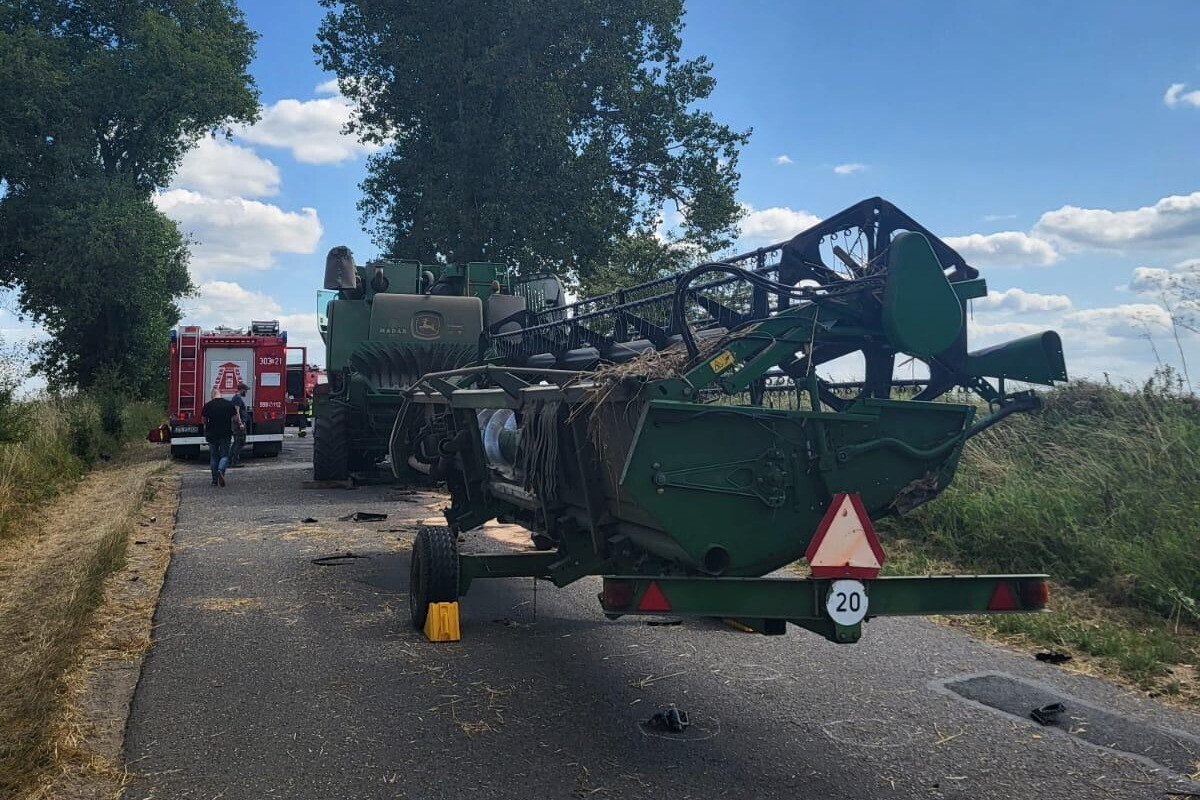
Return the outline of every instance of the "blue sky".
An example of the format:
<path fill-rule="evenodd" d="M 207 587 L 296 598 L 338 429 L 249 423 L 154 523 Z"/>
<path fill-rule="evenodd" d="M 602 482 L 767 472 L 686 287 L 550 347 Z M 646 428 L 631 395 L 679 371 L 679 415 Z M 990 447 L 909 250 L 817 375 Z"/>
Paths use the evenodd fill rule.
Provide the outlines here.
<path fill-rule="evenodd" d="M 744 246 L 787 239 L 816 220 L 868 196 L 883 195 L 955 245 L 987 278 L 994 295 L 974 305 L 973 347 L 1048 328 L 1062 331 L 1072 374 L 1140 379 L 1156 364 L 1150 336 L 1164 362 L 1181 363 L 1162 298 L 1186 311 L 1185 292 L 1200 287 L 1200 53 L 1200 3 L 864 2 L 851 15 L 844 4 L 774 0 L 688 0 L 684 53 L 709 57 L 718 86 L 707 106 L 723 123 L 755 131 L 741 158 Z M 193 274 L 202 294 L 188 303 L 189 322 L 243 324 L 252 316 L 280 315 L 295 341 L 316 345 L 312 310 L 327 249 L 348 243 L 361 261 L 377 252 L 361 229 L 356 208 L 366 151 L 337 131 L 351 111 L 313 59 L 312 48 L 322 12 L 314 0 L 241 0 L 250 23 L 262 36 L 253 70 L 263 96 L 263 121 L 228 144 L 208 142 L 189 156 L 175 183 L 160 195 L 159 205 L 195 237 Z M 1200 380 L 1200 344 L 1186 331 L 1181 342 Z"/>

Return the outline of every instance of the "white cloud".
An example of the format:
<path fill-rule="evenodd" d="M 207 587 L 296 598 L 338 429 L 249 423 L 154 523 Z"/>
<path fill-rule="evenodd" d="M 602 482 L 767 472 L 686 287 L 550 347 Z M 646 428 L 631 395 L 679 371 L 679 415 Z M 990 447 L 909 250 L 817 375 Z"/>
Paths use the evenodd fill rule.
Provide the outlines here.
<path fill-rule="evenodd" d="M 212 280 L 200 283 L 196 297 L 185 310 L 189 322 L 209 328 L 219 326 L 240 328 L 248 325 L 251 320 L 274 319 L 281 310 L 277 301 L 266 294 L 246 289 L 235 281 Z"/>
<path fill-rule="evenodd" d="M 314 90 L 316 94 L 323 95 L 340 95 L 340 90 L 337 78 L 332 78 L 317 85 Z"/>
<path fill-rule="evenodd" d="M 1117 338 L 1141 338 L 1148 334 L 1156 335 L 1168 331 L 1171 327 L 1171 318 L 1169 313 L 1159 305 L 1147 304 L 1126 304 L 1117 306 L 1080 310 L 1067 315 L 1064 319 L 1068 326 Z"/>
<path fill-rule="evenodd" d="M 251 149 L 233 144 L 221 138 L 203 138 L 184 158 L 172 183 L 172 188 L 190 189 L 214 197 L 258 197 L 278 194 L 281 180 L 279 170 L 274 163 L 258 155 Z"/>
<path fill-rule="evenodd" d="M 1051 243 L 1043 239 L 1016 231 L 1006 231 L 992 234 L 973 234 L 957 237 L 946 237 L 944 241 L 973 265 L 982 266 L 1045 266 L 1058 261 L 1059 255 Z"/>
<path fill-rule="evenodd" d="M 865 170 L 869 167 L 865 164 L 855 162 L 836 165 L 832 170 L 839 175 L 851 175 Z"/>
<path fill-rule="evenodd" d="M 794 163 L 792 159 L 786 154 L 781 154 L 774 159 L 777 165 L 788 165 Z"/>
<path fill-rule="evenodd" d="M 755 246 L 776 243 L 790 238 L 821 221 L 820 217 L 803 210 L 794 210 L 788 207 L 772 207 L 756 211 L 751 205 L 742 205 L 745 215 L 740 222 L 741 236 L 739 240 L 745 246 Z"/>
<path fill-rule="evenodd" d="M 1086 209 L 1069 205 L 1043 214 L 1033 231 L 1036 236 L 1059 239 L 1074 247 L 1117 248 L 1137 246 L 1152 248 L 1175 248 L 1200 243 L 1200 191 L 1186 195 L 1175 195 L 1162 198 L 1153 205 L 1130 210 Z"/>
<path fill-rule="evenodd" d="M 279 320 L 281 330 L 288 332 L 288 346 L 303 346 L 308 348 L 309 363 L 323 364 L 325 355 L 324 346 L 317 329 L 317 316 L 315 312 L 285 312 L 274 298 L 264 293 L 247 289 L 234 281 L 211 280 L 199 284 L 197 296 L 185 305 L 184 314 L 186 324 L 196 324 L 208 329 L 220 326 L 244 328 L 253 320 Z"/>
<path fill-rule="evenodd" d="M 315 208 L 305 208 L 298 212 L 286 211 L 274 205 L 238 197 L 215 198 L 184 189 L 173 189 L 156 194 L 155 202 L 160 210 L 179 224 L 182 230 L 193 238 L 191 268 L 193 275 L 200 279 L 213 276 L 223 271 L 264 270 L 273 267 L 272 253 L 279 252 L 307 254 L 314 252 L 323 230 Z"/>
<path fill-rule="evenodd" d="M 1042 294 L 1027 292 L 1019 288 L 1012 288 L 1007 290 L 989 292 L 987 296 L 974 301 L 974 307 L 978 309 L 1008 311 L 1017 314 L 1060 312 L 1068 311 L 1073 307 L 1069 297 L 1065 295 Z"/>
<path fill-rule="evenodd" d="M 1015 214 L 987 214 L 982 217 L 983 221 L 991 222 L 1004 220 L 1015 219 L 1017 215 Z"/>
<path fill-rule="evenodd" d="M 345 134 L 343 130 L 352 117 L 352 103 L 339 94 L 333 96 L 303 101 L 291 98 L 281 100 L 263 107 L 260 120 L 252 126 L 243 126 L 236 131 L 241 138 L 254 143 L 289 149 L 298 161 L 314 164 L 335 164 L 378 151 L 379 146 L 360 143 L 354 136 Z M 327 81 L 317 87 L 317 92 L 326 93 L 336 89 L 336 82 Z"/>
<path fill-rule="evenodd" d="M 1182 105 L 1189 105 L 1195 107 L 1200 107 L 1200 90 L 1185 91 L 1187 85 L 1183 83 L 1173 83 L 1168 88 L 1163 98 L 1166 105 L 1173 108 Z"/>

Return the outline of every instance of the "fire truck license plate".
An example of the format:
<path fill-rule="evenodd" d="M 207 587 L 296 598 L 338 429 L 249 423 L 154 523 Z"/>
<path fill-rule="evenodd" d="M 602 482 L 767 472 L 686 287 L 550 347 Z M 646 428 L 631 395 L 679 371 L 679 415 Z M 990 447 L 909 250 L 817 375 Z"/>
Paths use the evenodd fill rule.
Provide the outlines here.
<path fill-rule="evenodd" d="M 868 597 L 863 584 L 855 580 L 837 580 L 832 583 L 826 602 L 827 612 L 837 625 L 850 626 L 860 623 L 867 613 L 868 605 Z"/>
<path fill-rule="evenodd" d="M 199 427 L 192 425 L 184 425 L 174 427 L 174 433 L 179 434 L 195 434 L 199 433 Z"/>

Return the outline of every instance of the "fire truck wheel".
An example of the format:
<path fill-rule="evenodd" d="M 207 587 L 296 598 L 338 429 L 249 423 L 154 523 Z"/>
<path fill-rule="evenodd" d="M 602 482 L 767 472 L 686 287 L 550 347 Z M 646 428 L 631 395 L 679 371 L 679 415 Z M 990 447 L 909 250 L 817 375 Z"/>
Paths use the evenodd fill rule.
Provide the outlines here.
<path fill-rule="evenodd" d="M 253 456 L 257 458 L 268 458 L 277 457 L 281 454 L 282 448 L 282 443 L 276 442 L 268 442 L 266 443 L 255 443 L 252 450 Z"/>
<path fill-rule="evenodd" d="M 410 610 L 413 626 L 419 630 L 424 628 L 430 603 L 452 602 L 458 599 L 459 576 L 459 560 L 457 548 L 457 535 L 447 526 L 422 526 L 418 531 L 412 550 L 410 574 L 409 597 Z"/>
<path fill-rule="evenodd" d="M 313 480 L 343 480 L 349 477 L 350 461 L 350 408 L 338 403 L 329 403 L 327 412 L 314 420 L 313 463 Z"/>

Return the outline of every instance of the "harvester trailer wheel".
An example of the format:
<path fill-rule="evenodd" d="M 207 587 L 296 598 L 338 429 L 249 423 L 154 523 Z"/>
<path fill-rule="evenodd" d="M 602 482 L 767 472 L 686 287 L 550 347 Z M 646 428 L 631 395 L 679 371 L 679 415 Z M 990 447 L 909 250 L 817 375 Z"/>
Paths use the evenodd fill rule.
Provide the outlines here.
<path fill-rule="evenodd" d="M 339 403 L 330 403 L 328 412 L 316 418 L 314 422 L 313 461 L 313 480 L 343 480 L 349 477 L 350 467 L 350 408 Z"/>
<path fill-rule="evenodd" d="M 409 601 L 411 617 L 414 628 L 420 630 L 424 628 L 430 604 L 440 602 L 452 602 L 458 600 L 459 574 L 459 560 L 456 534 L 447 526 L 422 526 L 417 533 L 412 550 L 409 591 Z"/>

